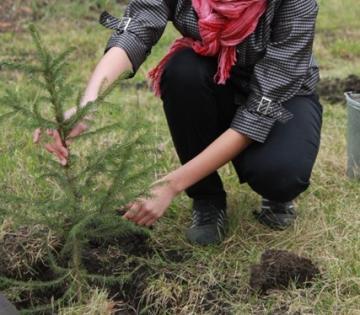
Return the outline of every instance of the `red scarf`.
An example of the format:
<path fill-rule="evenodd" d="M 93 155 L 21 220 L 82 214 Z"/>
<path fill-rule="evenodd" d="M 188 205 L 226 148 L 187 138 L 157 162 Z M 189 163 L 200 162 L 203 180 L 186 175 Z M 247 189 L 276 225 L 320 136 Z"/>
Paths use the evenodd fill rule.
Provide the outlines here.
<path fill-rule="evenodd" d="M 198 16 L 198 24 L 199 30 L 202 40 L 198 41 L 185 37 L 178 39 L 174 42 L 165 56 L 155 68 L 149 72 L 149 76 L 152 88 L 156 95 L 160 97 L 160 80 L 166 63 L 176 52 L 183 48 L 190 47 L 197 53 L 204 56 L 214 56 L 218 55 L 218 67 L 217 72 L 214 77 L 215 82 L 219 84 L 224 84 L 230 75 L 231 68 L 236 62 L 236 46 L 254 32 L 260 18 L 266 10 L 266 0 L 192 0 L 192 5 Z"/>

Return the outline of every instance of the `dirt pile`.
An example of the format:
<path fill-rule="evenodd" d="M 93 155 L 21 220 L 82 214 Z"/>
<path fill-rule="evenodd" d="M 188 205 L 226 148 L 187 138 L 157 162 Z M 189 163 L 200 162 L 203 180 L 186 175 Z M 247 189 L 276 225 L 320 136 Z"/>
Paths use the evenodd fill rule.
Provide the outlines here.
<path fill-rule="evenodd" d="M 269 289 L 286 289 L 291 282 L 295 282 L 297 287 L 309 285 L 314 278 L 320 274 L 319 269 L 314 265 L 310 259 L 298 256 L 295 254 L 287 251 L 279 250 L 267 250 L 262 254 L 260 264 L 252 265 L 250 270 L 251 274 L 250 279 L 250 288 L 262 294 L 266 294 Z"/>
<path fill-rule="evenodd" d="M 349 91 L 358 92 L 360 93 L 360 77 L 356 75 L 350 75 L 344 79 L 336 78 L 330 78 L 322 80 L 320 82 L 317 90 L 320 96 L 326 101 L 332 104 L 339 103 L 344 103 L 345 101 L 344 93 Z"/>
<path fill-rule="evenodd" d="M 108 288 L 110 295 L 121 307 L 126 314 L 136 314 L 133 310 L 137 308 L 147 283 L 146 279 L 154 271 L 145 262 L 155 254 L 153 249 L 149 243 L 149 239 L 143 235 L 132 234 L 120 239 L 113 239 L 109 242 L 103 242 L 91 241 L 88 246 L 84 247 L 84 268 L 94 274 L 113 276 L 124 275 L 124 282 L 121 288 L 118 284 Z M 47 229 L 39 225 L 31 227 L 23 226 L 16 229 L 5 229 L 0 236 L 0 277 L 8 277 L 15 280 L 26 281 L 32 280 L 45 282 L 54 280 L 56 276 L 47 264 L 46 257 L 47 250 L 54 250 L 54 255 L 61 250 L 61 242 Z M 45 305 L 51 302 L 53 298 L 59 299 L 65 291 L 55 288 L 49 288 L 46 292 L 35 290 L 31 292 L 24 290 L 24 292 L 15 291 L 10 288 L 6 289 L 6 294 L 18 309 L 26 309 L 34 305 Z M 66 268 L 66 264 L 60 267 Z"/>
<path fill-rule="evenodd" d="M 148 285 L 149 277 L 156 277 L 158 272 L 158 262 L 173 264 L 185 262 L 192 257 L 191 252 L 173 248 L 172 249 L 164 248 L 153 243 L 148 235 L 132 233 L 122 237 L 105 240 L 92 240 L 83 247 L 83 266 L 89 274 L 120 277 L 124 279 L 122 283 L 107 284 L 106 288 L 112 300 L 121 311 L 115 314 L 130 315 L 137 314 L 139 310 L 146 307 L 143 297 L 144 291 Z M 49 287 L 46 291 L 34 289 L 33 291 L 20 291 L 7 285 L 5 278 L 17 280 L 25 282 L 31 280 L 46 282 L 54 281 L 57 275 L 49 267 L 46 254 L 49 249 L 53 252 L 53 257 L 61 252 L 63 245 L 62 241 L 57 239 L 49 230 L 39 225 L 35 225 L 31 227 L 23 226 L 15 229 L 11 226 L 2 229 L 0 235 L 0 290 L 4 289 L 5 296 L 20 310 L 27 309 L 34 305 L 45 305 L 62 297 L 67 287 Z M 60 260 L 59 268 L 67 268 L 68 259 L 64 258 L 64 262 Z M 97 287 L 99 283 L 95 282 L 89 284 Z"/>
<path fill-rule="evenodd" d="M 111 242 L 99 243 L 95 241 L 91 241 L 84 254 L 84 265 L 90 273 L 99 274 L 109 276 L 118 276 L 123 275 L 124 281 L 122 285 L 117 284 L 107 287 L 109 295 L 121 310 L 120 314 L 124 314 L 129 315 L 136 314 L 136 310 L 140 307 L 142 295 L 147 285 L 147 279 L 154 271 L 151 267 L 151 265 L 147 263 L 155 253 L 148 238 L 144 235 L 133 234 L 119 239 L 113 239 Z"/>
<path fill-rule="evenodd" d="M 13 277 L 20 280 L 25 280 L 33 276 L 46 265 L 44 260 L 48 250 L 56 251 L 54 250 L 59 247 L 60 242 L 53 233 L 43 226 L 39 225 L 32 226 L 21 226 L 15 230 L 10 226 L 4 229 L 0 238 L 0 274 L 7 276 Z"/>

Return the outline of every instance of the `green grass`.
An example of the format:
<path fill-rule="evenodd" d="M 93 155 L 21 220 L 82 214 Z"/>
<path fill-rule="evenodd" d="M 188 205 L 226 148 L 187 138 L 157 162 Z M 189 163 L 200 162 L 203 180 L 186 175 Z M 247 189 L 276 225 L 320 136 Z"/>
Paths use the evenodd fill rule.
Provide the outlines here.
<path fill-rule="evenodd" d="M 193 257 L 185 262 L 166 264 L 154 258 L 154 263 L 161 266 L 151 279 L 144 295 L 144 300 L 157 309 L 159 314 L 216 314 L 223 303 L 231 305 L 233 314 L 360 314 L 360 241 L 359 182 L 349 180 L 346 176 L 346 112 L 343 106 L 331 106 L 324 103 L 324 118 L 321 148 L 314 169 L 311 187 L 297 199 L 299 217 L 294 227 L 282 232 L 274 232 L 257 224 L 252 217 L 251 210 L 259 204 L 259 197 L 245 185 L 240 186 L 234 170 L 230 164 L 219 169 L 228 195 L 231 220 L 231 229 L 225 244 L 208 248 L 200 248 L 189 245 L 184 238 L 183 232 L 190 220 L 190 200 L 183 194 L 176 198 L 164 218 L 160 220 L 152 234 L 153 239 L 160 247 L 191 252 Z M 92 70 L 101 56 L 110 32 L 97 23 L 98 12 L 89 10 L 90 4 L 97 2 L 62 1 L 43 8 L 43 17 L 37 24 L 46 42 L 57 51 L 71 45 L 78 46 L 72 61 L 72 78 L 79 87 L 84 87 Z M 344 77 L 351 73 L 360 75 L 360 8 L 356 0 L 321 0 L 315 47 L 316 56 L 321 68 L 322 77 Z M 247 288 L 250 264 L 256 262 L 264 248 L 287 249 L 312 258 L 320 267 L 323 275 L 311 288 L 274 292 L 265 298 L 258 298 L 249 294 Z M 10 187 L 14 192 L 36 195 L 47 185 L 35 186 L 34 169 L 36 149 L 33 145 L 30 132 L 26 133 L 21 126 L 21 119 L 16 117 L 13 123 L 6 122 L 1 126 L 0 149 L 0 169 L 1 187 Z M 153 153 L 149 160 L 162 161 L 162 165 L 154 175 L 154 180 L 180 165 L 171 141 L 160 101 L 149 92 L 143 91 L 138 95 L 134 89 L 120 91 L 114 98 L 119 105 L 124 107 L 128 116 L 135 110 L 140 111 L 152 124 L 148 132 L 153 134 L 156 140 Z M 0 59 L 29 57 L 34 52 L 27 31 L 15 34 L 7 33 L 0 34 Z M 143 81 L 147 72 L 165 52 L 170 42 L 178 35 L 170 24 L 164 35 L 136 76 L 133 81 Z M 63 314 L 102 314 L 106 308 L 106 294 L 102 291 L 94 291 L 87 306 L 76 306 L 62 310 Z M 21 75 L 11 75 L 7 72 L 0 71 L 0 94 L 9 83 L 17 82 L 17 89 L 29 89 Z M 123 7 L 110 1 L 97 1 L 103 7 L 107 7 L 114 15 L 119 15 Z M 102 121 L 110 119 L 109 110 L 103 108 Z M 214 300 L 209 299 L 207 309 L 204 305 L 204 297 L 209 297 L 212 291 L 214 295 Z M 79 147 L 78 151 L 90 149 L 87 147 Z M 115 135 L 108 141 L 116 141 Z"/>
<path fill-rule="evenodd" d="M 317 34 L 314 47 L 316 56 L 321 67 L 321 73 L 323 77 L 343 77 L 352 73 L 359 74 L 360 72 L 360 8 L 354 0 L 341 1 L 337 0 L 319 0 L 319 14 L 317 24 Z"/>

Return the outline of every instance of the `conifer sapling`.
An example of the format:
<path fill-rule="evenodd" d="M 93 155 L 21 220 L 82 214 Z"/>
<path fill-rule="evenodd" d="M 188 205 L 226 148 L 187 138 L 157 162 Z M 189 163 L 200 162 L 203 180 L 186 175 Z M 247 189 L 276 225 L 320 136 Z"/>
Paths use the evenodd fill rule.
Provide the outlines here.
<path fill-rule="evenodd" d="M 68 303 L 81 303 L 88 289 L 93 286 L 121 284 L 126 281 L 126 274 L 110 275 L 92 274 L 86 268 L 84 260 L 88 246 L 92 241 L 103 245 L 110 240 L 116 240 L 120 242 L 122 238 L 135 233 L 147 236 L 147 230 L 142 229 L 116 215 L 116 210 L 140 195 L 150 196 L 149 191 L 151 176 L 156 164 L 143 165 L 149 155 L 148 137 L 139 127 L 145 124 L 135 112 L 130 118 L 117 122 L 95 129 L 93 127 L 72 141 L 90 144 L 92 150 L 83 150 L 77 154 L 70 150 L 68 162 L 65 167 L 54 161 L 51 155 L 34 148 L 40 166 L 37 181 L 41 187 L 46 187 L 41 194 L 31 198 L 11 193 L 4 189 L 0 193 L 1 217 L 11 217 L 17 225 L 41 225 L 52 231 L 61 241 L 61 246 L 56 250 L 49 246 L 45 257 L 50 276 L 46 279 L 21 279 L 4 275 L 0 270 L 0 290 L 15 289 L 21 296 L 28 291 L 28 296 L 39 295 L 50 290 L 57 292 L 52 301 L 44 305 L 30 301 L 27 309 L 22 309 L 23 314 L 42 313 Z M 121 78 L 105 89 L 95 101 L 89 102 L 84 106 L 79 106 L 81 93 L 79 93 L 76 102 L 77 109 L 75 114 L 68 119 L 64 118 L 65 106 L 74 102 L 74 84 L 69 81 L 67 74 L 67 61 L 74 49 L 70 48 L 57 55 L 52 54 L 44 45 L 35 26 L 29 27 L 36 49 L 36 63 L 1 62 L 1 68 L 24 72 L 29 78 L 28 83 L 34 87 L 29 92 L 9 87 L 0 99 L 0 105 L 8 110 L 0 117 L 0 121 L 16 120 L 20 114 L 26 121 L 26 127 L 31 128 L 40 127 L 44 130 L 49 128 L 58 131 L 65 147 L 70 131 L 90 113 L 95 121 L 100 107 L 110 107 L 119 111 L 119 105 L 108 101 L 109 96 L 118 85 Z M 105 133 L 118 138 L 109 145 L 97 141 Z"/>

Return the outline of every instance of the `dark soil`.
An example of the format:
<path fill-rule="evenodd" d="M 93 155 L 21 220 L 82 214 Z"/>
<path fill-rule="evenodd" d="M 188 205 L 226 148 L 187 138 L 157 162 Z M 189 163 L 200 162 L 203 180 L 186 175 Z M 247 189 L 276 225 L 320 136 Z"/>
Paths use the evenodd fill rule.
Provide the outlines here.
<path fill-rule="evenodd" d="M 313 263 L 310 259 L 298 256 L 295 254 L 287 251 L 279 250 L 267 250 L 262 254 L 260 264 L 252 265 L 250 270 L 251 274 L 250 279 L 250 288 L 262 294 L 266 294 L 269 289 L 286 289 L 291 282 L 295 282 L 297 287 L 307 286 L 316 276 L 320 275 L 320 271 Z"/>
<path fill-rule="evenodd" d="M 121 311 L 117 314 L 126 315 L 138 314 L 136 310 L 141 309 L 140 301 L 143 292 L 147 285 L 147 278 L 154 272 L 150 266 L 144 262 L 151 258 L 155 253 L 147 237 L 143 234 L 133 234 L 121 239 L 114 239 L 110 242 L 91 242 L 84 252 L 83 267 L 91 274 L 103 275 L 107 276 L 132 275 L 122 285 L 118 284 L 107 287 L 110 296 L 116 303 L 121 303 Z M 15 293 L 10 287 L 6 289 L 7 294 L 18 296 L 13 302 L 18 310 L 26 309 L 35 305 L 46 305 L 51 303 L 52 299 L 59 299 L 65 293 L 66 288 L 56 287 L 42 291 L 35 290 L 31 292 L 17 288 Z M 14 279 L 24 281 L 32 280 L 41 281 L 50 281 L 56 279 L 56 276 L 42 260 L 32 264 L 27 263 L 22 267 L 31 270 L 31 273 L 27 273 L 9 272 L 8 259 L 4 261 L 0 259 L 1 270 L 0 275 Z M 14 234 L 5 235 L 6 242 L 18 245 L 11 247 L 7 246 L 6 249 L 16 253 L 14 260 L 18 257 L 21 259 L 22 249 L 18 243 L 19 236 L 14 236 Z M 21 243 L 24 244 L 23 235 L 31 236 L 35 233 L 25 233 L 27 229 L 22 229 L 20 235 L 22 236 Z M 27 240 L 32 244 L 35 240 Z"/>
<path fill-rule="evenodd" d="M 32 226 L 21 226 L 15 229 L 11 225 L 6 229 L 0 240 L 0 276 L 6 278 L 25 282 L 33 280 L 42 281 L 48 281 L 56 277 L 47 264 L 46 257 L 48 249 L 54 253 L 60 249 L 61 243 L 45 226 L 38 225 Z M 16 296 L 16 301 L 13 301 L 17 309 L 27 308 L 32 305 L 43 305 L 51 303 L 52 298 L 58 299 L 63 295 L 65 288 L 48 288 L 46 293 L 42 292 L 35 293 L 18 287 L 14 288 L 7 286 L 6 291 L 9 295 Z M 0 287 L 0 290 L 5 289 L 5 287 Z"/>
<path fill-rule="evenodd" d="M 132 275 L 131 279 L 121 286 L 117 285 L 108 288 L 109 294 L 115 302 L 120 302 L 122 306 L 118 314 L 125 315 L 137 314 L 146 305 L 142 305 L 141 299 L 143 296 L 143 292 L 147 286 L 149 276 L 156 276 L 157 270 L 152 266 L 151 261 L 155 255 L 167 262 L 172 263 L 181 263 L 186 261 L 192 257 L 192 253 L 178 249 L 168 249 L 158 248 L 143 234 L 133 234 L 121 239 L 106 244 L 100 244 L 92 243 L 92 247 L 86 251 L 86 258 L 84 262 L 86 268 L 90 273 L 106 275 L 110 275 L 129 274 L 136 270 Z"/>
<path fill-rule="evenodd" d="M 163 250 L 160 252 L 160 256 L 166 261 L 170 263 L 182 263 L 187 261 L 192 258 L 192 253 L 190 252 L 184 251 L 184 249 L 165 249 L 167 250 Z"/>
<path fill-rule="evenodd" d="M 318 92 L 321 97 L 326 101 L 332 104 L 339 103 L 344 103 L 345 101 L 344 93 L 351 91 L 360 93 L 360 77 L 356 75 L 351 75 L 344 79 L 336 78 L 325 79 L 320 81 L 318 88 Z"/>
<path fill-rule="evenodd" d="M 220 295 L 222 292 L 221 287 L 218 285 L 213 285 L 208 288 L 208 289 L 202 301 L 201 306 L 205 314 L 216 314 L 229 315 L 234 313 L 231 310 L 231 306 L 230 304 L 226 302 L 221 300 L 221 296 Z"/>
<path fill-rule="evenodd" d="M 155 277 L 158 272 L 154 266 L 154 259 L 160 259 L 169 263 L 181 263 L 191 258 L 192 253 L 176 248 L 170 249 L 158 248 L 145 233 L 134 233 L 124 237 L 103 241 L 91 241 L 84 250 L 83 257 L 83 267 L 91 274 L 110 276 L 125 276 L 122 284 L 107 285 L 107 289 L 112 300 L 122 307 L 118 314 L 125 315 L 137 314 L 144 306 L 142 301 L 143 293 L 147 286 L 149 276 Z M 46 259 L 34 260 L 33 256 L 39 253 L 45 239 L 49 239 L 49 231 L 45 229 L 38 229 L 22 227 L 16 231 L 9 231 L 0 242 L 2 253 L 0 257 L 0 276 L 23 281 L 33 280 L 42 281 L 56 280 L 56 276 L 46 264 Z M 43 291 L 35 290 L 31 292 L 17 288 L 13 290 L 7 286 L 5 291 L 9 297 L 16 296 L 16 300 L 11 300 L 19 310 L 26 309 L 34 305 L 47 305 L 54 299 L 61 298 L 67 288 L 57 287 Z M 61 250 L 61 242 L 54 241 L 54 255 Z M 67 258 L 60 265 L 66 268 Z M 15 269 L 10 268 L 9 265 L 16 265 Z M 94 286 L 99 285 L 94 282 Z"/>
<path fill-rule="evenodd" d="M 45 227 L 39 225 L 35 225 L 31 227 L 25 226 L 20 226 L 15 230 L 12 228 L 8 228 L 0 240 L 0 274 L 3 276 L 10 277 L 19 280 L 26 281 L 39 274 L 43 275 L 43 271 L 47 268 L 44 260 L 48 249 L 55 251 L 60 247 L 60 241 Z"/>
<path fill-rule="evenodd" d="M 151 261 L 154 257 L 154 255 L 158 255 L 163 260 L 170 263 L 181 263 L 191 258 L 192 254 L 183 250 L 175 249 L 168 249 L 156 248 L 146 236 L 142 234 L 134 234 L 122 239 L 116 240 L 107 245 L 93 243 L 91 248 L 86 251 L 86 258 L 84 262 L 86 268 L 90 273 L 106 275 L 110 275 L 129 274 L 136 270 L 128 281 L 121 286 L 115 285 L 112 287 L 107 287 L 109 294 L 116 303 L 121 303 L 121 310 L 117 314 L 126 315 L 137 314 L 144 306 L 141 300 L 143 293 L 147 286 L 149 276 L 156 276 L 157 270 L 152 266 Z"/>
<path fill-rule="evenodd" d="M 86 257 L 83 264 L 90 273 L 111 276 L 118 276 L 122 274 L 132 274 L 130 279 L 121 285 L 117 284 L 107 287 L 109 294 L 116 303 L 121 303 L 121 311 L 117 314 L 125 315 L 136 314 L 136 310 L 141 308 L 140 301 L 143 292 L 147 285 L 147 277 L 152 274 L 153 270 L 149 265 L 144 263 L 144 260 L 139 258 L 149 259 L 153 255 L 153 251 L 149 245 L 148 240 L 139 235 L 132 235 L 118 243 L 118 245 L 98 246 L 94 245 L 86 251 Z"/>

